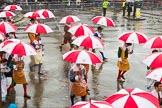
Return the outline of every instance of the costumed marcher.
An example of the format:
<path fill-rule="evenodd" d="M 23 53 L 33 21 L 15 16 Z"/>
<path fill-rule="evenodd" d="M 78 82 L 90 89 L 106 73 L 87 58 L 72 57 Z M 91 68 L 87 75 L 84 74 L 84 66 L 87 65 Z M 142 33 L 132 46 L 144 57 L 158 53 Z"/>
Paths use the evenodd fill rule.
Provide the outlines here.
<path fill-rule="evenodd" d="M 32 45 L 35 39 L 35 35 L 37 34 L 29 32 L 28 35 L 28 36 L 30 40 L 30 44 Z M 30 18 L 30 23 L 27 25 L 30 26 L 32 24 L 36 24 L 36 20 L 32 18 L 31 20 Z"/>
<path fill-rule="evenodd" d="M 72 43 L 71 45 L 72 39 L 72 34 L 69 32 L 68 31 L 70 27 L 70 25 L 66 24 L 65 23 L 64 30 L 64 34 L 63 41 L 60 47 L 60 51 L 62 51 L 63 48 L 65 52 L 69 51 L 72 47 Z"/>
<path fill-rule="evenodd" d="M 30 99 L 31 98 L 27 93 L 27 82 L 24 71 L 23 68 L 24 70 L 24 65 L 23 56 L 21 55 L 14 55 L 13 60 L 13 75 L 11 85 L 7 88 L 7 92 L 9 95 L 10 90 L 16 86 L 16 84 L 23 84 L 24 94 L 24 98 Z"/>
<path fill-rule="evenodd" d="M 101 35 L 103 28 L 99 26 L 98 28 L 97 26 L 97 30 L 94 34 L 94 36 L 99 37 L 97 38 L 101 39 Z M 100 48 L 99 51 L 102 57 L 102 60 L 105 61 L 107 60 L 107 56 L 106 58 L 104 54 L 103 48 Z M 92 52 L 95 52 L 95 49 L 93 49 Z"/>
<path fill-rule="evenodd" d="M 149 92 L 153 90 L 154 86 L 154 83 L 157 81 L 149 78 L 147 78 L 147 85 L 146 86 L 148 87 L 146 87 Z M 149 73 L 149 72 L 154 70 L 154 68 L 152 68 L 148 66 L 147 65 L 147 70 L 148 70 L 146 74 Z M 152 49 L 152 53 L 157 53 L 159 51 L 155 49 L 153 51 Z"/>
<path fill-rule="evenodd" d="M 3 58 L 2 60 L 1 58 L 0 65 L 0 70 L 1 84 L 1 91 L 2 101 L 6 101 L 7 89 L 7 79 L 5 75 L 5 73 L 9 72 L 10 70 L 10 69 L 7 65 L 7 59 Z"/>
<path fill-rule="evenodd" d="M 75 96 L 81 96 L 81 101 L 85 101 L 86 99 L 87 91 L 86 76 L 85 69 L 83 65 L 79 64 L 74 64 L 71 68 L 69 72 L 69 74 L 71 85 L 71 92 L 70 97 L 71 101 L 71 105 L 74 105 L 74 100 Z"/>
<path fill-rule="evenodd" d="M 33 71 L 33 68 L 36 66 L 38 66 L 38 75 L 43 75 L 42 70 L 41 72 L 42 62 L 42 58 L 44 55 L 44 50 L 43 46 L 44 46 L 41 41 L 40 35 L 36 35 L 36 39 L 34 40 L 33 45 L 36 50 L 37 54 L 32 56 L 34 56 L 34 64 L 31 64 L 30 66 L 30 70 Z"/>
<path fill-rule="evenodd" d="M 130 68 L 128 58 L 128 54 L 132 54 L 133 53 L 133 49 L 131 52 L 130 49 L 128 47 L 132 45 L 131 43 L 124 43 L 124 45 L 119 47 L 118 50 L 118 60 L 117 65 L 119 69 L 118 72 L 117 80 L 121 80 L 121 77 L 124 81 L 125 79 L 124 75 Z"/>
<path fill-rule="evenodd" d="M 156 96 L 159 101 L 159 104 L 162 105 L 162 83 L 158 81 L 154 83 L 154 89 L 151 93 L 153 96 L 154 94 L 155 98 Z"/>
<path fill-rule="evenodd" d="M 106 16 L 106 11 L 108 7 L 109 3 L 108 0 L 103 0 L 102 5 L 103 12 L 103 16 Z"/>

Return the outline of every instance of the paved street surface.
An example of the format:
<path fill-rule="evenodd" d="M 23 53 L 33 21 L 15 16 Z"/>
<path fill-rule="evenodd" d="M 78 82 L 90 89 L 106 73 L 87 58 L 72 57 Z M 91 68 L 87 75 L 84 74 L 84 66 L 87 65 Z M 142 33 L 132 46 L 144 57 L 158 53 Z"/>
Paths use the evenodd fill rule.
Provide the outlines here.
<path fill-rule="evenodd" d="M 90 20 L 94 17 L 102 13 L 94 13 L 82 11 L 76 11 L 58 12 L 54 13 L 56 17 L 55 21 L 49 22 L 44 22 L 47 24 L 56 32 L 46 35 L 42 35 L 42 41 L 45 46 L 45 55 L 43 59 L 43 72 L 45 72 L 45 76 L 44 76 L 39 79 L 36 72 L 30 72 L 29 69 L 30 57 L 25 57 L 25 71 L 28 81 L 28 93 L 32 98 L 29 100 L 24 102 L 23 95 L 23 89 L 22 85 L 18 85 L 15 87 L 16 93 L 16 98 L 15 103 L 18 104 L 18 108 L 68 108 L 70 104 L 69 95 L 69 81 L 67 77 L 68 67 L 67 63 L 62 60 L 62 54 L 59 50 L 59 46 L 62 38 L 63 30 L 63 25 L 59 25 L 58 22 L 62 17 L 71 14 L 78 16 L 81 20 L 82 23 L 88 24 L 96 28 L 97 26 L 91 23 Z M 117 39 L 118 36 L 124 32 L 129 31 L 138 31 L 144 33 L 148 38 L 153 36 L 162 35 L 162 22 L 158 22 L 158 20 L 152 21 L 151 17 L 144 17 L 147 19 L 143 21 L 135 21 L 124 19 L 120 13 L 115 14 L 109 11 L 106 16 L 112 18 L 116 25 L 117 26 L 113 28 L 109 27 L 108 28 L 104 27 L 103 35 L 104 34 L 102 39 L 105 43 L 105 47 L 104 49 L 105 53 L 108 58 L 108 62 L 105 62 L 101 65 L 97 65 L 95 70 L 90 68 L 89 72 L 89 76 L 88 83 L 90 90 L 90 95 L 88 95 L 87 99 L 91 98 L 97 100 L 104 100 L 104 99 L 117 91 L 117 84 L 116 79 L 118 70 L 116 65 L 117 61 L 117 50 L 119 45 L 122 45 L 122 42 Z M 146 90 L 145 83 L 146 85 L 145 73 L 146 75 L 146 65 L 142 64 L 142 60 L 149 54 L 152 53 L 150 49 L 143 48 L 142 45 L 138 45 L 134 44 L 134 53 L 128 57 L 129 59 L 131 67 L 130 71 L 126 73 L 126 81 L 124 84 L 125 88 L 129 87 L 134 88 L 136 87 L 141 89 Z M 18 37 L 24 41 L 29 42 L 27 34 L 23 34 L 19 33 Z M 10 84 L 11 79 L 8 78 L 8 84 Z M 81 99 L 79 98 L 76 100 L 78 101 Z"/>

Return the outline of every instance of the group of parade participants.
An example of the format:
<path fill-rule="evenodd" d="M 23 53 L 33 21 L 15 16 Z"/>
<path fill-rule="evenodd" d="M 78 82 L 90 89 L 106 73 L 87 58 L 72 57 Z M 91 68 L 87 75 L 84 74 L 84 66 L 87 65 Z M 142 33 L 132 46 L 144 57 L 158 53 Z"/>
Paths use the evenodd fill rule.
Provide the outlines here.
<path fill-rule="evenodd" d="M 9 54 L 1 50 L 0 55 L 1 59 L 0 61 L 1 83 L 2 97 L 2 101 L 5 102 L 6 100 L 7 95 L 11 95 L 9 91 L 17 85 L 15 84 L 21 84 L 23 85 L 24 93 L 24 98 L 28 99 L 32 98 L 28 95 L 27 90 L 27 81 L 24 72 L 24 66 L 23 55 L 17 55 Z M 71 68 L 69 70 L 69 77 L 71 89 L 70 95 L 71 105 L 74 105 L 75 103 L 74 101 L 76 96 L 80 96 L 82 101 L 85 101 L 90 89 L 88 87 L 88 80 L 89 64 L 84 64 L 72 63 L 70 64 Z M 117 86 L 117 90 L 121 90 L 120 89 L 119 85 L 124 82 L 125 82 L 125 74 L 130 68 L 128 59 L 128 55 L 133 53 L 133 49 L 130 49 L 131 43 L 124 43 L 123 45 L 118 47 L 118 51 L 117 54 L 118 58 L 117 65 L 118 69 L 117 80 L 117 84 L 120 84 Z M 30 43 L 35 49 L 37 53 L 37 55 L 32 55 L 31 57 L 31 61 L 35 60 L 29 65 L 30 71 L 34 71 L 34 67 L 38 66 L 38 74 L 39 76 L 43 75 L 42 70 L 41 72 L 42 62 L 43 52 L 44 48 L 43 47 L 44 45 L 42 44 L 40 34 L 30 33 L 28 33 Z M 72 44 L 72 42 L 76 37 L 71 34 L 68 30 L 69 29 L 71 25 L 69 24 L 65 24 L 64 29 L 64 34 L 62 43 L 60 47 L 60 51 L 64 51 L 64 53 L 69 51 L 71 50 L 75 50 L 80 49 L 94 52 L 94 53 L 98 50 L 101 55 L 103 62 L 107 62 L 107 57 L 105 57 L 104 52 L 103 50 L 99 49 L 100 50 L 95 49 L 91 49 L 84 47 L 80 47 Z M 99 37 L 97 38 L 102 39 L 102 35 L 103 27 L 99 26 L 94 34 L 94 36 Z M 8 33 L 10 34 L 5 34 L 7 38 L 6 39 L 12 38 L 11 37 L 10 35 L 13 35 L 13 38 L 17 38 L 15 34 L 16 33 Z M 7 88 L 7 77 L 13 78 L 11 83 Z M 31 18 L 29 26 L 31 24 L 37 23 L 36 19 L 32 19 Z M 159 83 L 158 84 L 155 80 L 152 85 L 154 84 L 155 90 Z M 150 71 L 151 70 L 153 69 L 149 67 Z M 4 21 L 8 21 L 5 18 Z M 156 52 L 158 51 L 152 51 L 154 52 L 152 53 Z M 123 88 L 123 84 L 122 87 L 120 88 Z M 92 65 L 95 66 L 95 65 L 96 64 Z"/>
<path fill-rule="evenodd" d="M 81 101 L 85 101 L 87 96 L 87 95 L 91 94 L 89 92 L 90 89 L 88 87 L 88 80 L 89 64 L 85 64 L 71 63 L 71 67 L 69 70 L 69 77 L 71 89 L 70 95 L 71 105 L 73 105 L 75 104 L 74 100 L 76 96 L 80 96 L 81 97 Z M 133 53 L 133 48 L 132 43 L 124 43 L 124 44 L 118 47 L 117 57 L 118 57 L 117 65 L 118 69 L 117 80 L 117 91 L 118 91 L 123 88 L 123 84 L 125 81 L 125 73 L 130 70 L 130 67 L 128 59 L 128 55 Z M 66 24 L 64 27 L 64 37 L 63 42 L 60 47 L 61 52 L 63 47 L 64 49 L 64 53 L 69 51 L 72 50 L 78 50 L 78 49 L 91 51 L 95 53 L 97 51 L 95 50 L 99 51 L 101 55 L 103 62 L 107 62 L 107 58 L 104 55 L 103 51 L 104 50 L 100 51 L 101 49 L 97 50 L 97 49 L 92 49 L 80 47 L 72 44 L 72 42 L 75 38 L 74 37 L 71 33 L 67 32 L 70 27 L 71 26 Z M 162 101 L 162 95 L 161 91 L 162 89 L 161 85 L 162 86 L 161 82 L 155 81 L 156 80 L 147 79 L 147 83 L 148 81 L 149 83 L 147 88 L 149 92 L 159 99 L 159 102 L 161 105 Z M 94 34 L 94 36 L 98 37 L 100 40 L 102 36 L 101 34 L 103 29 L 101 26 L 99 26 Z M 157 52 L 159 51 L 157 50 L 153 50 L 152 53 Z M 150 67 L 148 67 L 148 70 L 154 70 Z M 159 94 L 159 92 L 161 93 L 160 97 L 156 94 Z M 151 85 L 152 89 L 149 88 Z M 92 66 L 95 67 L 95 64 Z"/>
<path fill-rule="evenodd" d="M 0 54 L 0 71 L 1 83 L 2 101 L 4 102 L 6 101 L 6 97 L 11 95 L 11 89 L 13 89 L 16 85 L 17 84 L 21 84 L 23 85 L 24 95 L 24 99 L 31 99 L 31 96 L 28 95 L 27 90 L 27 80 L 24 71 L 24 55 L 9 54 L 3 51 L 1 51 Z M 30 40 L 30 44 L 35 48 L 37 55 L 32 55 L 31 58 L 32 64 L 30 64 L 30 71 L 34 71 L 34 67 L 37 66 L 38 66 L 38 76 L 43 75 L 42 71 L 41 71 L 43 51 L 43 44 L 41 42 L 40 34 L 28 33 L 29 38 Z M 9 39 L 15 39 L 17 38 L 15 33 L 7 33 L 6 35 L 5 33 L 6 39 L 2 41 L 2 42 Z M 7 78 L 12 78 L 11 84 L 7 87 Z M 36 19 L 31 19 L 29 25 L 32 24 L 37 23 Z M 3 22 L 4 21 L 11 21 L 10 19 L 4 18 Z"/>
<path fill-rule="evenodd" d="M 89 94 L 88 82 L 88 78 L 89 64 L 85 64 L 71 63 L 71 67 L 69 71 L 69 77 L 71 84 L 71 94 L 70 92 L 71 105 L 73 105 L 75 104 L 74 100 L 75 96 L 80 96 L 82 101 L 85 101 L 86 99 L 87 94 Z M 129 46 L 133 45 L 130 43 L 124 43 L 124 45 L 119 47 L 118 52 L 118 60 L 117 65 L 119 69 L 118 76 L 117 75 L 117 80 L 119 83 L 124 82 L 125 79 L 124 74 L 130 69 L 128 59 L 128 54 L 132 54 L 133 52 L 133 50 L 130 50 Z M 80 47 L 73 44 L 72 43 L 72 42 L 76 37 L 71 34 L 68 30 L 70 28 L 70 24 L 66 24 L 64 27 L 64 38 L 62 43 L 60 47 L 61 52 L 64 49 L 65 52 L 64 53 L 69 51 L 71 50 L 75 50 L 79 49 L 91 51 L 95 53 L 97 52 L 95 51 L 99 51 L 100 55 L 101 53 L 101 57 L 103 61 L 103 62 L 107 62 L 107 58 L 105 57 L 104 52 L 102 49 L 91 49 L 84 47 Z M 100 39 L 102 38 L 102 34 L 103 28 L 100 26 L 99 26 L 94 34 L 94 36 L 99 38 Z M 96 64 L 92 65 L 95 66 L 95 65 Z"/>

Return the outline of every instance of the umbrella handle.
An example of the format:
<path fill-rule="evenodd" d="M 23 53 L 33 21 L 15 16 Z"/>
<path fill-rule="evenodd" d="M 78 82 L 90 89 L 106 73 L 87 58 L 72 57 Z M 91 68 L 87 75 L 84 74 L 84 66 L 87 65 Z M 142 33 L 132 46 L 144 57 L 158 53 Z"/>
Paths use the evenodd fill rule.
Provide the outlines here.
<path fill-rule="evenodd" d="M 134 47 L 134 43 L 132 43 L 132 48 L 130 52 L 131 55 L 133 52 Z"/>
<path fill-rule="evenodd" d="M 132 51 L 134 48 L 134 43 L 132 43 Z"/>

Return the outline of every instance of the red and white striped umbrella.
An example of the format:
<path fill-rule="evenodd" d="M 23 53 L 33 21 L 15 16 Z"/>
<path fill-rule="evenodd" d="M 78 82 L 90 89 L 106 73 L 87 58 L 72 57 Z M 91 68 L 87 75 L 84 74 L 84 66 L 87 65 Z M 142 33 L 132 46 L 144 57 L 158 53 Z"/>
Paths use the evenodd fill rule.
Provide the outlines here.
<path fill-rule="evenodd" d="M 154 48 L 162 48 L 162 36 L 156 36 L 151 38 L 144 44 L 144 46 L 142 47 L 151 48 L 149 49 Z"/>
<path fill-rule="evenodd" d="M 16 15 L 12 12 L 10 11 L 9 11 L 2 11 L 4 12 L 0 12 L 0 17 L 11 17 Z"/>
<path fill-rule="evenodd" d="M 4 33 L 6 33 L 15 32 L 17 29 L 17 27 L 11 23 L 7 22 L 1 22 L 0 25 L 0 31 Z"/>
<path fill-rule="evenodd" d="M 20 6 L 16 5 L 9 5 L 5 7 L 4 10 L 22 10 L 22 8 Z"/>
<path fill-rule="evenodd" d="M 64 60 L 69 62 L 83 64 L 91 64 L 102 63 L 102 59 L 101 61 L 99 57 L 98 58 L 96 54 L 89 51 L 81 50 L 72 50 L 74 51 L 70 51 L 64 54 L 63 57 Z"/>
<path fill-rule="evenodd" d="M 146 74 L 146 78 L 148 78 L 158 81 L 162 82 L 162 68 L 157 68 L 151 71 Z"/>
<path fill-rule="evenodd" d="M 71 23 L 80 21 L 80 19 L 76 16 L 72 15 L 68 15 L 68 16 L 63 17 L 60 21 L 59 23 L 66 24 L 70 24 Z"/>
<path fill-rule="evenodd" d="M 97 24 L 102 25 L 108 27 L 109 26 L 114 27 L 115 25 L 115 24 L 112 19 L 111 19 L 107 17 L 101 16 L 98 16 L 94 17 L 91 21 L 95 24 Z"/>
<path fill-rule="evenodd" d="M 139 89 L 137 88 L 125 88 L 127 89 L 122 89 L 116 93 L 107 98 L 106 101 L 110 103 L 110 104 L 116 108 L 160 108 L 158 99 L 150 93 Z"/>
<path fill-rule="evenodd" d="M 118 39 L 124 41 L 126 43 L 133 43 L 140 44 L 144 43 L 148 40 L 147 36 L 146 36 L 142 33 L 131 31 L 133 32 L 126 32 L 122 34 L 118 37 Z"/>
<path fill-rule="evenodd" d="M 54 14 L 49 10 L 45 9 L 40 9 L 42 10 L 38 10 L 35 12 L 39 14 L 41 19 L 54 18 L 55 18 Z"/>
<path fill-rule="evenodd" d="M 32 55 L 36 55 L 37 54 L 35 48 L 31 45 L 27 43 L 21 42 L 22 41 L 18 42 L 12 42 L 7 44 L 3 46 L 2 50 L 10 54 L 24 55 L 25 56 Z"/>
<path fill-rule="evenodd" d="M 32 24 L 26 27 L 24 30 L 26 32 L 36 33 L 45 34 L 53 32 L 53 30 L 48 26 L 47 25 L 38 23 L 39 24 Z"/>
<path fill-rule="evenodd" d="M 156 52 L 152 54 L 151 54 L 144 59 L 143 62 L 143 63 L 152 68 L 155 68 L 162 67 L 162 52 Z"/>
<path fill-rule="evenodd" d="M 105 101 L 96 101 L 93 100 L 89 101 L 82 101 L 78 102 L 74 105 L 69 108 L 114 108 L 112 105 Z"/>
<path fill-rule="evenodd" d="M 6 39 L 6 35 L 5 37 L 4 33 L 0 32 L 0 40 L 2 40 L 2 41 Z"/>
<path fill-rule="evenodd" d="M 23 16 L 27 18 L 37 18 L 39 19 L 44 16 L 39 15 L 37 12 L 28 12 L 23 15 Z"/>
<path fill-rule="evenodd" d="M 20 42 L 20 40 L 18 39 L 9 39 L 7 40 L 6 40 L 1 43 L 0 44 L 0 51 L 3 51 L 3 47 L 8 44 L 11 43 L 16 42 Z"/>
<path fill-rule="evenodd" d="M 80 36 L 93 36 L 95 31 L 94 30 L 91 26 L 89 26 L 86 24 L 77 24 L 73 25 L 72 27 L 70 27 L 68 31 L 72 34 L 77 37 Z"/>
<path fill-rule="evenodd" d="M 3 47 L 8 44 L 11 43 L 16 42 L 20 42 L 20 40 L 18 39 L 10 39 L 3 41 L 0 45 Z"/>
<path fill-rule="evenodd" d="M 104 44 L 102 40 L 94 36 L 79 36 L 81 37 L 77 37 L 72 43 L 78 46 L 83 46 L 87 48 L 103 48 Z"/>

